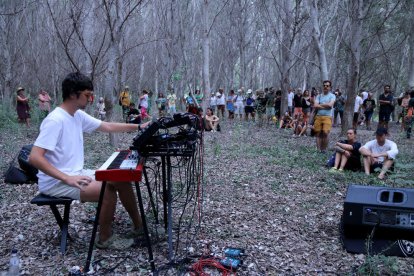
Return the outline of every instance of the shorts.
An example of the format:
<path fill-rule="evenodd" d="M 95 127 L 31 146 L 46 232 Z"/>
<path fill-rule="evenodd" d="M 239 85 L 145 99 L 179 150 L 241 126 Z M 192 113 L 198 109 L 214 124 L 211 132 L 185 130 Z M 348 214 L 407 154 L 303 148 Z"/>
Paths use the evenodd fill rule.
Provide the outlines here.
<path fill-rule="evenodd" d="M 382 162 L 376 162 L 372 164 L 371 163 L 370 169 L 370 173 L 375 173 L 375 171 L 377 168 L 382 170 L 383 164 Z M 389 169 L 389 171 L 394 171 L 394 163 L 396 162 L 394 162 Z"/>
<path fill-rule="evenodd" d="M 353 117 L 353 122 L 356 123 L 358 122 L 359 114 L 359 112 L 354 112 Z"/>
<path fill-rule="evenodd" d="M 171 115 L 175 114 L 176 112 L 176 106 L 175 105 L 173 106 L 169 106 L 168 111 Z"/>
<path fill-rule="evenodd" d="M 225 111 L 225 105 L 217 105 L 217 111 L 222 111 L 223 114 Z"/>
<path fill-rule="evenodd" d="M 275 108 L 273 107 L 266 107 L 266 115 L 269 116 L 275 116 Z"/>
<path fill-rule="evenodd" d="M 371 121 L 372 115 L 373 115 L 373 111 L 365 111 L 365 115 L 366 121 Z"/>
<path fill-rule="evenodd" d="M 250 114 L 254 112 L 254 107 L 252 106 L 246 106 L 244 107 L 245 109 L 245 113 L 247 114 L 251 113 Z"/>
<path fill-rule="evenodd" d="M 323 116 L 317 115 L 316 117 L 315 115 L 314 126 L 314 130 L 317 134 L 318 133 L 322 131 L 325 133 L 329 133 L 332 127 L 332 120 L 331 116 Z"/>
<path fill-rule="evenodd" d="M 56 183 L 53 187 L 46 191 L 41 192 L 43 193 L 43 194 L 55 197 L 64 197 L 71 198 L 75 200 L 80 200 L 80 189 L 68 185 L 62 182 Z M 80 171 L 78 175 L 82 175 L 90 177 L 94 179 L 95 179 L 95 170 L 83 169 L 84 170 Z"/>
<path fill-rule="evenodd" d="M 391 113 L 386 111 L 380 111 L 379 114 L 379 121 L 383 122 L 387 122 L 390 121 L 390 117 Z"/>
<path fill-rule="evenodd" d="M 236 103 L 235 108 L 235 114 L 237 114 L 242 115 L 244 110 L 243 111 L 244 107 L 244 106 L 239 104 L 237 105 Z"/>
<path fill-rule="evenodd" d="M 295 107 L 294 110 L 294 115 L 299 114 L 303 113 L 302 112 L 302 107 Z"/>

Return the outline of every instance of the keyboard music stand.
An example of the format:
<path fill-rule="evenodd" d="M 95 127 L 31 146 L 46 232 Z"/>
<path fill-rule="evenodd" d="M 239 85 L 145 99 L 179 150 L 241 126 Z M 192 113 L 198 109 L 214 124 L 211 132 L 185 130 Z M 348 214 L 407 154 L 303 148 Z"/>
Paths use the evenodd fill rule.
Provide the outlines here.
<path fill-rule="evenodd" d="M 129 179 L 130 182 L 134 182 L 137 195 L 138 199 L 138 203 L 145 237 L 147 243 L 147 247 L 149 256 L 149 260 L 152 270 L 155 271 L 155 265 L 153 256 L 152 247 L 146 220 L 142 199 L 139 183 L 142 177 L 140 174 L 139 177 L 136 175 Z M 85 273 L 89 272 L 89 267 L 90 267 L 93 250 L 99 218 L 107 180 L 97 178 L 98 181 L 102 181 L 102 185 L 101 189 L 97 208 L 93 227 L 92 234 L 89 246 L 87 258 L 85 266 Z M 145 158 L 141 158 L 139 167 L 143 170 L 143 165 L 145 162 Z"/>

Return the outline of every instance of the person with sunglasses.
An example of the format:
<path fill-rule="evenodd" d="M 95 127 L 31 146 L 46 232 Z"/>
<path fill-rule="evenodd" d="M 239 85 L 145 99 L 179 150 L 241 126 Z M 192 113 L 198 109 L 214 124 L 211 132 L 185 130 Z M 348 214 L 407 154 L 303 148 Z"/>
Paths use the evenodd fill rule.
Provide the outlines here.
<path fill-rule="evenodd" d="M 332 127 L 332 109 L 336 99 L 335 95 L 331 92 L 332 84 L 330 80 L 324 80 L 323 83 L 323 92 L 316 97 L 315 102 L 313 107 L 316 111 L 313 128 L 316 138 L 317 149 L 322 153 L 326 153 L 326 149 L 328 145 L 329 141 L 329 134 Z"/>

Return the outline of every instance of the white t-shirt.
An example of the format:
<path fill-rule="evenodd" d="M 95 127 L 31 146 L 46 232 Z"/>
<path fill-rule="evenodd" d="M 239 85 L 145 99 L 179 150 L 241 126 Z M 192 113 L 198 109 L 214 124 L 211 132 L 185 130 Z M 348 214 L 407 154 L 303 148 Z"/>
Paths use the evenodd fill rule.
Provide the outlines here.
<path fill-rule="evenodd" d="M 225 105 L 225 96 L 223 95 L 219 96 L 221 97 L 216 97 L 216 104 L 219 105 Z"/>
<path fill-rule="evenodd" d="M 368 98 L 368 92 L 366 91 L 364 91 L 360 94 L 362 94 L 362 99 L 363 101 Z"/>
<path fill-rule="evenodd" d="M 216 106 L 217 104 L 217 100 L 216 96 L 212 96 L 211 98 L 210 96 L 210 106 Z"/>
<path fill-rule="evenodd" d="M 356 98 L 354 106 L 354 113 L 360 112 L 359 111 L 360 107 L 363 103 L 363 99 L 359 96 L 356 96 Z"/>
<path fill-rule="evenodd" d="M 288 100 L 288 106 L 293 106 L 293 102 L 294 94 L 295 93 L 291 92 L 290 93 L 289 92 L 287 96 Z"/>
<path fill-rule="evenodd" d="M 148 106 L 148 96 L 146 93 L 141 100 L 140 98 L 140 106 L 146 108 L 147 110 Z"/>
<path fill-rule="evenodd" d="M 238 106 L 244 106 L 243 100 L 244 102 L 244 97 L 241 95 L 236 95 L 234 99 L 235 99 L 235 105 Z"/>
<path fill-rule="evenodd" d="M 369 150 L 374 154 L 382 153 L 387 152 L 388 158 L 393 159 L 395 159 L 398 153 L 398 149 L 396 143 L 387 139 L 385 141 L 384 145 L 382 146 L 379 145 L 376 139 L 375 139 L 366 143 L 363 147 Z M 384 161 L 384 157 L 379 157 L 377 161 L 382 162 Z"/>
<path fill-rule="evenodd" d="M 58 106 L 44 119 L 40 127 L 40 133 L 34 144 L 34 145 L 47 150 L 44 157 L 55 167 L 59 170 L 69 175 L 74 175 L 83 169 L 84 161 L 83 132 L 91 133 L 101 125 L 102 121 L 95 118 L 89 115 L 83 111 L 79 110 L 72 116 L 63 109 Z M 38 184 L 40 192 L 47 191 L 60 181 L 40 171 L 37 175 L 39 179 Z"/>

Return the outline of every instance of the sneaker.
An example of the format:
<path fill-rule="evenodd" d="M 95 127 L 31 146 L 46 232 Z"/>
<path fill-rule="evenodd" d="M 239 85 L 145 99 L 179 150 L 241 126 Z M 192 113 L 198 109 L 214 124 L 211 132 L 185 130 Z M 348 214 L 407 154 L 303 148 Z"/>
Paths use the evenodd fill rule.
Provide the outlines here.
<path fill-rule="evenodd" d="M 128 232 L 124 235 L 124 238 L 130 239 L 139 238 L 144 236 L 144 232 L 143 228 L 139 228 L 141 229 L 133 229 Z"/>
<path fill-rule="evenodd" d="M 336 172 L 339 170 L 335 167 L 333 167 L 329 169 L 329 172 Z"/>
<path fill-rule="evenodd" d="M 113 234 L 109 239 L 104 242 L 100 242 L 98 238 L 95 242 L 95 246 L 100 249 L 106 249 L 123 250 L 129 248 L 134 244 L 134 240 L 132 239 L 128 239 L 122 238 L 117 235 Z"/>

